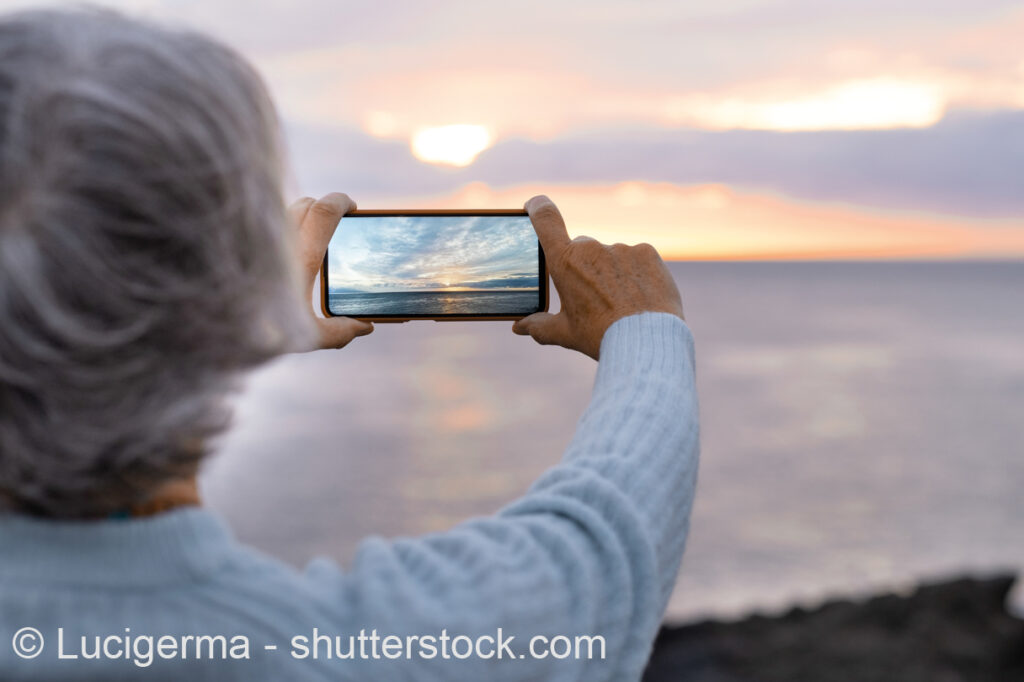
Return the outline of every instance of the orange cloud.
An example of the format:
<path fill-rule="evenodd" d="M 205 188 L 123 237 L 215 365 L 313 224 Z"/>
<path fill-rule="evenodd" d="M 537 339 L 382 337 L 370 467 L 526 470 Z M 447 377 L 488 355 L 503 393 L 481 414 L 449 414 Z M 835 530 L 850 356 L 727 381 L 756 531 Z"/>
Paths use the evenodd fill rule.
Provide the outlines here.
<path fill-rule="evenodd" d="M 1024 257 L 1024 224 L 1019 221 L 962 219 L 943 216 L 871 211 L 845 205 L 796 202 L 769 195 L 741 193 L 722 185 L 683 186 L 666 183 L 627 182 L 611 185 L 523 185 L 498 189 L 474 182 L 449 195 L 390 200 L 389 205 L 432 208 L 462 208 L 517 207 L 534 194 L 547 193 L 559 205 L 572 235 L 587 234 L 605 242 L 651 242 L 669 259 L 802 259 Z"/>

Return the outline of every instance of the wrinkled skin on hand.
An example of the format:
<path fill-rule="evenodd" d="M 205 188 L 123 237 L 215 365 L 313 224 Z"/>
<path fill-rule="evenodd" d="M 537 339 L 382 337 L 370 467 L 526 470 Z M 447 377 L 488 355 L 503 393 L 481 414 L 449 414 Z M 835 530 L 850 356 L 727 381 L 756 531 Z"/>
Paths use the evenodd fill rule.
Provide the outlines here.
<path fill-rule="evenodd" d="M 513 327 L 514 333 L 531 336 L 540 344 L 553 344 L 579 351 L 598 360 L 601 341 L 607 329 L 618 319 L 644 311 L 665 312 L 684 318 L 680 293 L 665 264 L 655 249 L 647 243 L 631 246 L 621 244 L 605 245 L 587 236 L 570 240 L 562 216 L 553 202 L 545 196 L 536 196 L 525 204 L 544 252 L 551 276 L 561 301 L 561 310 L 556 314 L 536 313 L 516 322 Z"/>

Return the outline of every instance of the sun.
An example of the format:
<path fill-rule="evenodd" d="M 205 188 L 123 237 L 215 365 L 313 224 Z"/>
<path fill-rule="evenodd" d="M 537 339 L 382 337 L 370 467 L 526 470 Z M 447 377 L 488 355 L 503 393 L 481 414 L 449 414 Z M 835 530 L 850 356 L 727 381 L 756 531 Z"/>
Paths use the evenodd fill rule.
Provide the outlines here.
<path fill-rule="evenodd" d="M 479 153 L 491 146 L 493 142 L 491 132 L 483 125 L 455 124 L 436 127 L 423 128 L 415 132 L 411 140 L 411 149 L 414 156 L 423 162 L 461 167 L 467 166 L 475 160 Z"/>

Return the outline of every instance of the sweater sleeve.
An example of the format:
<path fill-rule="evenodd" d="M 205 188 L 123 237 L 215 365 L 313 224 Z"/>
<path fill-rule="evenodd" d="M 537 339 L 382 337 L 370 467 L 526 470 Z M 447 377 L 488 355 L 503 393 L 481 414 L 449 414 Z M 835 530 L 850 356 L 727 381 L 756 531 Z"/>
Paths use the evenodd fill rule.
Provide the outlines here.
<path fill-rule="evenodd" d="M 309 573 L 335 610 L 340 605 L 341 625 L 353 632 L 373 628 L 402 637 L 447 634 L 477 637 L 498 632 L 516 638 L 500 657 L 457 659 L 432 658 L 382 662 L 398 678 L 520 680 L 636 680 L 641 675 L 676 576 L 683 551 L 695 489 L 699 446 L 692 335 L 683 320 L 664 313 L 644 313 L 617 320 L 604 335 L 592 399 L 561 462 L 543 475 L 525 495 L 491 517 L 470 520 L 446 532 L 392 542 L 374 537 L 362 542 L 351 570 L 345 574 L 323 563 L 311 565 Z M 541 644 L 558 637 L 601 636 L 604 656 L 596 646 L 591 660 L 534 658 L 529 649 L 533 637 L 545 637 Z"/>

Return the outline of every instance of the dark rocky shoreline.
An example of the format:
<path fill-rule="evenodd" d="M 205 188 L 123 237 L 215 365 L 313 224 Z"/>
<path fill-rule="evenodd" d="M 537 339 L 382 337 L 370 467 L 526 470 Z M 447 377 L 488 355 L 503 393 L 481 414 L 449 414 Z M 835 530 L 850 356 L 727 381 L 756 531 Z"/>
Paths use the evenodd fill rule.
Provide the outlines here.
<path fill-rule="evenodd" d="M 796 608 L 778 617 L 752 616 L 737 622 L 708 621 L 661 629 L 643 682 L 992 682 L 1024 682 L 1024 622 L 1007 611 L 1007 596 L 1016 579 L 1011 574 L 986 578 L 964 578 L 922 585 L 910 596 L 889 594 L 857 601 L 835 600 L 810 610 Z"/>

